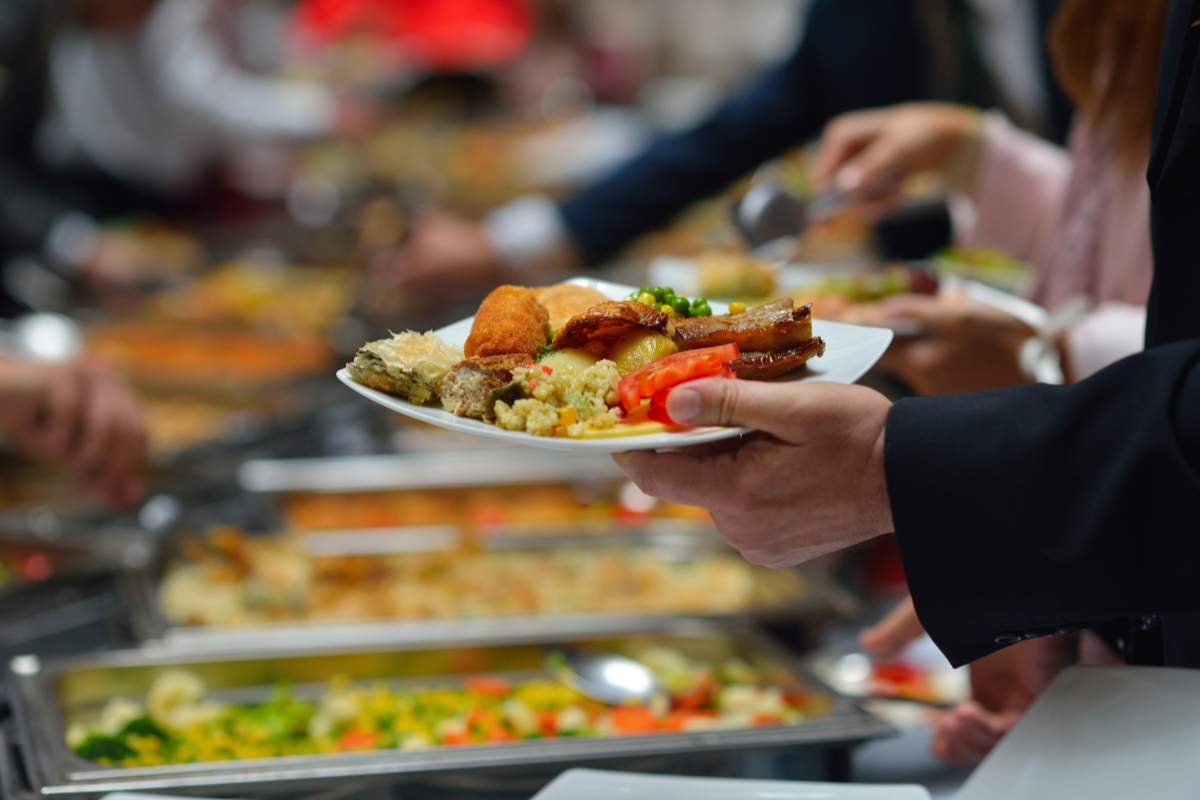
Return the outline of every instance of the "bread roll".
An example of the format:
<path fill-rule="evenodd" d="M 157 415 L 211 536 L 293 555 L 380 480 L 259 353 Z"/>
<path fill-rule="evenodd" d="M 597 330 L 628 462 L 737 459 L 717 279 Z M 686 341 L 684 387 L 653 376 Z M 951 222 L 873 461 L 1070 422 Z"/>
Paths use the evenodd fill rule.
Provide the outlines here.
<path fill-rule="evenodd" d="M 549 286 L 533 288 L 536 299 L 548 310 L 550 329 L 555 332 L 561 330 L 570 319 L 585 312 L 594 306 L 608 301 L 607 297 L 593 288 L 566 283 L 561 283 Z"/>

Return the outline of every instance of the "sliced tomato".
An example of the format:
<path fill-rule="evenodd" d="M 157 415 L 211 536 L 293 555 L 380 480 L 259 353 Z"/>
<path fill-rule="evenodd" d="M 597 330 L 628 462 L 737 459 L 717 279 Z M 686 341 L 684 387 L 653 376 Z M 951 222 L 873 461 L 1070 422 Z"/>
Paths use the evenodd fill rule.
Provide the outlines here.
<path fill-rule="evenodd" d="M 648 415 L 650 419 L 667 425 L 678 425 L 668 414 L 666 406 L 668 396 L 679 384 L 656 391 L 651 397 L 648 409 Z M 732 380 L 735 376 L 727 364 L 722 364 L 718 372 L 712 375 L 706 375 L 701 377 L 725 378 Z"/>
<path fill-rule="evenodd" d="M 718 375 L 723 367 L 740 356 L 738 345 L 731 343 L 714 347 L 677 352 L 651 362 L 626 375 L 619 383 L 618 390 L 623 408 L 628 412 L 638 407 L 642 398 L 652 397 L 656 392 L 689 380 Z"/>
<path fill-rule="evenodd" d="M 890 662 L 875 665 L 873 671 L 873 679 L 880 681 L 895 684 L 915 683 L 925 676 L 915 667 L 902 662 Z"/>

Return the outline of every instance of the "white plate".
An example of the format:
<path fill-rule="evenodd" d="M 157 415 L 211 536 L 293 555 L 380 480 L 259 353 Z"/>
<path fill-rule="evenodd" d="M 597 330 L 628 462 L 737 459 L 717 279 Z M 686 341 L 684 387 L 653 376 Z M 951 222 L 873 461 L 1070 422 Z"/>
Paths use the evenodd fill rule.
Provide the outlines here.
<path fill-rule="evenodd" d="M 585 769 L 572 769 L 562 774 L 535 796 L 533 800 L 765 800 L 917 800 L 929 800 L 930 796 L 923 787 L 910 785 L 878 786 L 826 783 L 685 777 L 614 772 Z"/>
<path fill-rule="evenodd" d="M 408 417 L 447 429 L 505 441 L 513 444 L 556 450 L 607 453 L 646 449 L 664 449 L 701 444 L 736 437 L 751 431 L 747 428 L 704 427 L 678 432 L 590 440 L 533 436 L 523 432 L 507 431 L 478 420 L 459 417 L 436 406 L 417 406 L 403 399 L 357 384 L 343 368 L 336 376 L 353 390 L 374 402 Z M 854 383 L 866 373 L 885 352 L 893 337 L 891 330 L 814 320 L 813 331 L 827 342 L 824 357 L 811 359 L 806 366 L 775 380 L 783 382 L 828 381 L 845 384 Z M 612 300 L 623 300 L 635 287 L 585 278 L 574 278 L 569 283 L 594 288 Z M 461 347 L 467 339 L 473 320 L 472 316 L 434 332 L 447 343 Z M 711 302 L 714 313 L 727 313 L 726 304 Z"/>

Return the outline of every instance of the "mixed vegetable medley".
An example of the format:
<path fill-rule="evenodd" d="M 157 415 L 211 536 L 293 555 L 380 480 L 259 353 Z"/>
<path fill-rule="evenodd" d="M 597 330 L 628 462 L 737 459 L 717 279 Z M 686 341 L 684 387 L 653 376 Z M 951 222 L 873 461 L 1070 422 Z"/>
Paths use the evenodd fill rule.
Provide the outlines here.
<path fill-rule="evenodd" d="M 277 685 L 267 701 L 252 705 L 233 705 L 206 699 L 206 686 L 196 674 L 172 669 L 156 678 L 144 702 L 118 697 L 109 701 L 97 720 L 70 725 L 66 742 L 78 756 L 106 765 L 132 767 L 386 749 L 415 749 L 439 746 L 488 744 L 563 736 L 614 736 L 794 724 L 829 711 L 827 696 L 770 685 L 759 671 L 738 657 L 716 663 L 698 662 L 669 647 L 652 646 L 637 655 L 670 693 L 670 699 L 648 705 L 609 706 L 588 698 L 549 678 L 515 680 L 493 675 L 470 676 L 460 683 L 398 689 L 381 680 L 366 685 L 335 676 L 320 700 L 299 697 L 286 685 Z"/>

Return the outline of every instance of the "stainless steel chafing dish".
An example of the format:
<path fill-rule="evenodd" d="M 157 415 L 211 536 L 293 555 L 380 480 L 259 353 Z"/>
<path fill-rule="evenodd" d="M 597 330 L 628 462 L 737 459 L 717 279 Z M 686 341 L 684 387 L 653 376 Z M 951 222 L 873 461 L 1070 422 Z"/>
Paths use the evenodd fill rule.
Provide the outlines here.
<path fill-rule="evenodd" d="M 314 497 L 396 488 L 411 492 L 519 485 L 585 486 L 587 496 L 617 496 L 624 478 L 608 459 L 521 449 L 513 450 L 247 462 L 240 470 L 244 493 L 227 509 L 190 514 L 198 518 L 184 526 L 199 531 L 214 523 L 228 523 L 243 529 L 282 529 L 295 524 L 310 556 L 418 553 L 457 549 L 469 534 L 459 523 L 429 520 L 387 528 L 320 530 L 321 524 L 338 525 L 339 519 L 287 523 L 290 491 Z M 474 635 L 499 623 L 518 631 L 544 634 L 661 623 L 680 616 L 759 621 L 791 621 L 855 615 L 858 602 L 821 568 L 808 566 L 795 572 L 753 568 L 753 587 L 746 602 L 732 612 L 697 614 L 698 609 L 646 612 L 599 612 L 428 619 L 339 619 L 224 625 L 190 625 L 173 623 L 158 601 L 163 571 L 154 569 L 126 573 L 122 582 L 131 625 L 138 640 L 189 647 L 243 647 L 284 646 L 316 636 L 327 642 L 349 645 Z M 688 562 L 732 552 L 709 522 L 700 519 L 651 517 L 637 521 L 596 518 L 506 525 L 506 530 L 472 531 L 472 548 L 488 551 L 534 551 L 564 547 L 582 551 L 634 547 L 670 562 Z"/>
<path fill-rule="evenodd" d="M 859 603 L 819 568 L 804 567 L 780 572 L 751 566 L 753 586 L 748 607 L 726 613 L 692 614 L 655 611 L 530 614 L 434 619 L 360 619 L 275 622 L 261 624 L 196 626 L 173 623 L 164 613 L 158 598 L 159 575 L 150 569 L 123 573 L 120 583 L 133 632 L 138 640 L 183 648 L 241 648 L 286 647 L 318 637 L 324 642 L 344 645 L 471 638 L 500 624 L 524 635 L 560 635 L 564 633 L 626 629 L 660 625 L 685 616 L 715 621 L 759 622 L 805 620 L 855 615 Z M 646 527 L 609 535 L 568 535 L 498 536 L 484 544 L 486 549 L 529 551 L 567 547 L 580 551 L 624 546 L 648 549 L 667 561 L 686 562 L 714 554 L 733 553 L 712 528 L 679 530 L 668 521 L 659 521 Z"/>
<path fill-rule="evenodd" d="M 298 695 L 314 692 L 334 673 L 360 680 L 454 682 L 469 673 L 500 672 L 512 675 L 539 670 L 545 645 L 570 642 L 625 652 L 650 642 L 671 646 L 694 657 L 715 659 L 739 654 L 784 687 L 802 682 L 800 667 L 780 649 L 750 630 L 692 621 L 634 631 L 596 631 L 586 634 L 546 636 L 491 635 L 454 643 L 414 642 L 387 648 L 295 648 L 265 657 L 236 652 L 187 653 L 161 648 L 113 652 L 48 663 L 23 655 L 11 661 L 9 675 L 23 770 L 32 793 L 41 796 L 92 796 L 114 791 L 157 791 L 190 794 L 257 796 L 319 790 L 349 785 L 411 782 L 443 776 L 484 776 L 565 764 L 602 763 L 612 766 L 634 758 L 658 757 L 660 765 L 706 753 L 717 756 L 859 741 L 889 734 L 891 729 L 843 698 L 834 698 L 831 713 L 796 725 L 614 738 L 567 738 L 411 751 L 394 750 L 135 768 L 106 767 L 78 758 L 65 744 L 65 729 L 72 721 L 92 717 L 115 695 L 142 696 L 156 676 L 170 668 L 184 667 L 204 678 L 214 699 L 249 703 L 265 698 L 275 682 L 287 681 Z M 5 779 L 15 787 L 14 763 L 5 763 Z"/>

